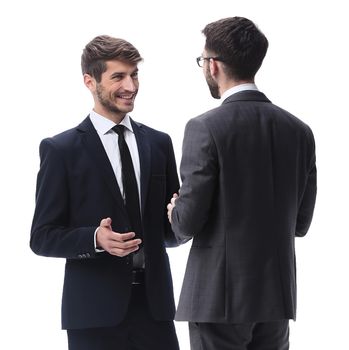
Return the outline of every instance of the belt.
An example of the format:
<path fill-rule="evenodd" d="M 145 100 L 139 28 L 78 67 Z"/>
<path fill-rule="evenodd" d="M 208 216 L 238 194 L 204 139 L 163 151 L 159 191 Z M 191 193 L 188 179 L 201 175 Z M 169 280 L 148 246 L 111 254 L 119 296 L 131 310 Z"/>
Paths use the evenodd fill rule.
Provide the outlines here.
<path fill-rule="evenodd" d="M 140 285 L 144 284 L 145 277 L 144 279 L 145 274 L 145 270 L 141 268 L 137 268 L 139 269 L 133 269 L 132 272 L 132 285 Z"/>

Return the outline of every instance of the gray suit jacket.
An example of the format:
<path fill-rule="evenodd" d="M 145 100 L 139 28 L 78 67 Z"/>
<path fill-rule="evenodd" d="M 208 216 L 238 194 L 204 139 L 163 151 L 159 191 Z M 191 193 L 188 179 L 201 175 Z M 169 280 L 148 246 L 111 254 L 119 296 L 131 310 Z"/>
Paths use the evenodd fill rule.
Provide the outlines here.
<path fill-rule="evenodd" d="M 182 187 L 172 215 L 172 228 L 179 239 L 193 238 L 177 312 L 176 319 L 197 322 L 224 322 L 235 323 L 266 321 L 296 318 L 296 291 L 295 236 L 305 236 L 311 223 L 316 195 L 315 143 L 311 129 L 301 121 L 286 111 L 272 104 L 260 91 L 242 91 L 227 98 L 221 106 L 189 121 L 185 131 L 181 167 Z"/>

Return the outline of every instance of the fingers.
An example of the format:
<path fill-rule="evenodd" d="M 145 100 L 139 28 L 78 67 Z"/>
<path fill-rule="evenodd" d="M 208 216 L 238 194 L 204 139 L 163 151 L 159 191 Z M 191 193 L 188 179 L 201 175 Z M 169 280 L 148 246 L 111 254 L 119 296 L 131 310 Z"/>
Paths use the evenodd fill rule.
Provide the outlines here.
<path fill-rule="evenodd" d="M 108 250 L 107 250 L 110 254 L 122 257 L 126 256 L 133 252 L 137 251 L 139 249 L 139 245 L 142 243 L 141 239 L 133 239 L 136 233 L 132 232 L 124 233 L 122 234 L 113 232 L 113 235 L 108 242 Z"/>
<path fill-rule="evenodd" d="M 170 201 L 173 207 L 175 206 L 175 201 L 177 200 L 178 196 L 178 194 L 176 193 L 174 193 L 171 199 L 171 201 Z"/>
<path fill-rule="evenodd" d="M 126 256 L 131 253 L 138 250 L 140 245 L 142 241 L 139 239 L 134 239 L 136 233 L 132 232 L 123 233 L 113 232 L 111 225 L 112 221 L 109 217 L 101 220 L 100 225 L 97 231 L 96 236 L 96 240 L 97 246 L 108 252 L 109 254 L 117 256 L 122 257 Z"/>
<path fill-rule="evenodd" d="M 107 227 L 111 229 L 111 225 L 112 221 L 111 218 L 107 217 L 109 218 L 105 218 L 101 220 L 100 225 L 100 226 Z"/>
<path fill-rule="evenodd" d="M 175 206 L 175 202 L 178 197 L 178 194 L 176 193 L 174 193 L 170 201 L 170 202 L 167 206 L 167 216 L 170 223 L 172 223 L 172 211 Z"/>
<path fill-rule="evenodd" d="M 111 239 L 112 239 L 119 242 L 124 242 L 132 240 L 135 236 L 135 234 L 134 232 L 130 232 L 122 233 L 112 232 L 112 234 Z"/>
<path fill-rule="evenodd" d="M 168 220 L 170 223 L 171 225 L 172 223 L 172 210 L 173 208 L 171 204 L 168 204 L 167 207 L 167 211 L 168 209 L 167 214 Z"/>
<path fill-rule="evenodd" d="M 126 256 L 138 250 L 140 245 L 142 241 L 139 239 L 133 239 L 129 240 L 129 239 L 124 241 L 116 240 L 110 241 L 109 244 L 108 252 L 113 255 L 117 256 L 122 257 Z M 119 234 L 122 235 L 129 235 L 127 234 Z"/>

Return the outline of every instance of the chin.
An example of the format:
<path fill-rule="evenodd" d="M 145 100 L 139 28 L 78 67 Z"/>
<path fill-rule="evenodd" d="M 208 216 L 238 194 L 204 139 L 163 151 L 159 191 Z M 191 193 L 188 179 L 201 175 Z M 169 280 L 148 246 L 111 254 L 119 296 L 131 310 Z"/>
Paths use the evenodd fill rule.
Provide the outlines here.
<path fill-rule="evenodd" d="M 219 93 L 218 89 L 214 88 L 216 87 L 209 86 L 210 90 L 211 96 L 216 99 L 220 99 L 221 97 Z"/>

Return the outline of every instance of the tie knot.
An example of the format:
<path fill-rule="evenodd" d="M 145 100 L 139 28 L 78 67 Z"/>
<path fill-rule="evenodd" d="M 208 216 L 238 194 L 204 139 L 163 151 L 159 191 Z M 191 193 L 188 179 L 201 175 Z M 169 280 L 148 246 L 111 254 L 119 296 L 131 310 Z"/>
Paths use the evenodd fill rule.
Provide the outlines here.
<path fill-rule="evenodd" d="M 123 125 L 116 125 L 112 128 L 118 135 L 119 136 L 123 137 L 124 135 L 125 126 Z"/>

